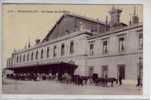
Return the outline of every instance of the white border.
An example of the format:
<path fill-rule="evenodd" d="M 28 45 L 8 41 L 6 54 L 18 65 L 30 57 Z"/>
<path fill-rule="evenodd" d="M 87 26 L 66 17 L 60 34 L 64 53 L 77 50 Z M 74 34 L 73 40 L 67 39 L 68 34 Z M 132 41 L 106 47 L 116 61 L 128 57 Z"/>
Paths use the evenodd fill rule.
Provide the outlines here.
<path fill-rule="evenodd" d="M 84 99 L 111 99 L 118 100 L 116 99 L 122 100 L 119 98 L 128 99 L 144 99 L 149 98 L 150 94 L 149 92 L 150 88 L 149 85 L 151 82 L 148 80 L 150 80 L 149 73 L 151 64 L 150 62 L 151 62 L 149 58 L 150 58 L 151 52 L 151 15 L 151 1 L 149 0 L 3 0 L 2 3 L 55 3 L 57 4 L 62 3 L 69 4 L 67 3 L 78 4 L 144 4 L 144 83 L 143 92 L 143 96 L 129 95 L 10 95 L 2 94 L 0 100 L 2 97 L 2 99 L 6 98 L 6 100 L 11 99 L 15 100 L 18 98 L 19 100 L 24 98 L 25 99 L 34 99 L 38 100 L 43 98 L 48 99 L 62 99 L 64 98 L 65 100 L 68 99 L 79 99 L 77 98 Z M 0 48 L 1 46 L 0 53 L 0 66 L 2 62 L 2 42 L 1 42 L 0 43 Z M 4 40 L 3 39 L 2 36 L 3 36 L 2 31 L 2 24 L 1 25 L 0 30 L 1 32 L 0 41 Z M 2 23 L 2 17 L 0 15 L 0 22 Z M 2 8 L 0 8 L 0 9 L 2 13 Z M 2 7 L 1 4 L 0 6 Z M 1 13 L 0 14 L 1 15 L 2 15 Z M 1 80 L 1 76 L 0 78 Z"/>

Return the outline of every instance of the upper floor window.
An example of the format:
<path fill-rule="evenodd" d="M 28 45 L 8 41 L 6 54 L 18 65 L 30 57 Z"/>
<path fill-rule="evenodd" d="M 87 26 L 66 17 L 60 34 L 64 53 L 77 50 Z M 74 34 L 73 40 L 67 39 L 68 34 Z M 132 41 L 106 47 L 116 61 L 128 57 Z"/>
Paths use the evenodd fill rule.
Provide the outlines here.
<path fill-rule="evenodd" d="M 109 41 L 105 40 L 103 42 L 103 54 L 107 54 L 108 52 L 108 42 Z"/>
<path fill-rule="evenodd" d="M 70 54 L 73 54 L 74 52 L 74 42 L 72 40 L 70 43 Z"/>
<path fill-rule="evenodd" d="M 90 44 L 90 55 L 93 55 L 94 53 L 94 44 Z"/>
<path fill-rule="evenodd" d="M 38 49 L 36 52 L 35 59 L 38 59 Z"/>
<path fill-rule="evenodd" d="M 143 34 L 141 33 L 139 33 L 139 49 L 143 49 Z"/>
<path fill-rule="evenodd" d="M 119 52 L 121 52 L 125 51 L 125 38 L 124 37 L 120 37 L 119 40 Z"/>
<path fill-rule="evenodd" d="M 16 62 L 20 61 L 19 60 L 19 58 L 17 54 Z"/>
<path fill-rule="evenodd" d="M 56 55 L 56 51 L 57 47 L 55 45 L 53 48 L 53 54 L 54 58 Z"/>
<path fill-rule="evenodd" d="M 23 56 L 23 61 L 25 61 L 25 53 Z"/>
<path fill-rule="evenodd" d="M 49 56 L 49 51 L 50 51 L 49 47 L 47 47 L 47 59 Z"/>
<path fill-rule="evenodd" d="M 29 61 L 29 52 L 27 55 L 27 61 Z"/>
<path fill-rule="evenodd" d="M 22 55 L 20 55 L 20 63 L 22 60 Z"/>
<path fill-rule="evenodd" d="M 41 60 L 43 57 L 43 48 L 41 51 Z"/>
<path fill-rule="evenodd" d="M 102 68 L 102 76 L 103 78 L 107 78 L 108 76 L 108 66 L 107 65 L 103 65 Z"/>
<path fill-rule="evenodd" d="M 65 53 L 65 45 L 63 43 L 61 46 L 61 55 L 62 57 Z"/>
<path fill-rule="evenodd" d="M 33 60 L 33 51 L 31 54 L 31 60 Z"/>

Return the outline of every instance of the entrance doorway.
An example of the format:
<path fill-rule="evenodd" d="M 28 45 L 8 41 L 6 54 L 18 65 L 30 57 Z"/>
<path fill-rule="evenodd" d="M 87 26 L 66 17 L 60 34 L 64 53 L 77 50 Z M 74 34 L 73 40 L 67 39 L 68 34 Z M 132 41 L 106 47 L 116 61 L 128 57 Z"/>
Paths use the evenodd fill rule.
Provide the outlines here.
<path fill-rule="evenodd" d="M 101 70 L 102 74 L 101 76 L 104 78 L 107 78 L 108 76 L 108 66 L 104 65 L 103 67 L 102 65 L 102 72 Z"/>
<path fill-rule="evenodd" d="M 125 79 L 125 65 L 123 63 L 122 65 L 118 65 L 118 78 L 121 77 L 123 79 Z"/>

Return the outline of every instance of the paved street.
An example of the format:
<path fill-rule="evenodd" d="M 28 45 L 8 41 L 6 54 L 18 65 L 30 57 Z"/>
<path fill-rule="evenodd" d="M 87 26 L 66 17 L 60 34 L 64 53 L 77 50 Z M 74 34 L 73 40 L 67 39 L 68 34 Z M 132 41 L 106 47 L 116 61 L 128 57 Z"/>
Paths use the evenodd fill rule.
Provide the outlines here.
<path fill-rule="evenodd" d="M 81 94 L 87 94 L 106 95 L 141 95 L 142 93 L 142 89 L 138 88 L 134 85 L 127 85 L 125 84 L 119 87 L 120 86 L 116 85 L 113 87 L 105 87 L 89 85 L 80 86 L 72 84 L 69 84 L 61 83 L 57 81 L 52 80 L 50 81 L 19 81 L 7 79 L 7 80 L 5 79 L 3 83 L 4 83 L 2 89 L 3 87 L 3 93 L 6 94 L 69 94 L 71 95 L 76 94 L 80 95 Z"/>

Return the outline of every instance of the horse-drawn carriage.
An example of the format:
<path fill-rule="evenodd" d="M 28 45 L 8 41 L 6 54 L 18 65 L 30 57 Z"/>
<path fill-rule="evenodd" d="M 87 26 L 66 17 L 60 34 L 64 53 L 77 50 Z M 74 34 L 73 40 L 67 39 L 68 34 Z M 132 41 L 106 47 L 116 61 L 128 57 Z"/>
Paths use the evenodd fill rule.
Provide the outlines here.
<path fill-rule="evenodd" d="M 106 87 L 110 84 L 111 87 L 115 86 L 114 85 L 115 82 L 117 85 L 118 81 L 116 78 L 112 77 L 106 78 L 98 77 L 97 74 L 93 74 L 90 78 L 90 76 L 86 76 L 74 75 L 71 76 L 70 79 L 63 77 L 64 80 L 68 80 L 68 84 L 69 82 L 72 83 L 79 85 L 83 85 L 88 84 L 89 81 L 89 84 L 93 84 L 97 86 L 101 86 Z"/>

